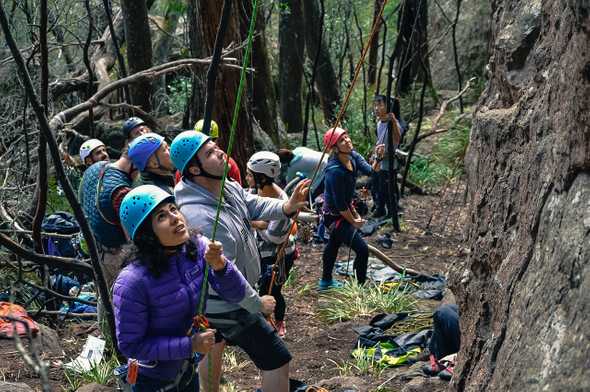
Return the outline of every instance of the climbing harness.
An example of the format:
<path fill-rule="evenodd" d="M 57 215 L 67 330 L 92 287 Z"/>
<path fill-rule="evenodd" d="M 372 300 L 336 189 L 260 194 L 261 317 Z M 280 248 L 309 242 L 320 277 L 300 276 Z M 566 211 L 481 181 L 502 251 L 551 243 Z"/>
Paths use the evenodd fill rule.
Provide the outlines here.
<path fill-rule="evenodd" d="M 368 51 L 377 31 L 377 27 L 381 21 L 384 10 L 388 0 L 384 0 L 379 13 L 378 17 L 374 19 L 374 23 L 368 40 L 364 47 L 359 60 L 356 66 L 353 79 L 348 90 L 335 122 L 330 129 L 334 129 L 333 133 L 337 132 L 338 127 L 341 121 L 346 109 L 354 87 Z M 285 241 L 280 246 L 279 251 L 277 254 L 277 260 L 274 265 L 268 292 L 271 293 L 274 283 L 276 275 L 276 271 L 280 269 L 279 265 L 284 263 L 284 251 L 289 241 L 289 237 L 287 237 Z M 325 143 L 325 145 L 320 158 L 315 168 L 314 169 L 310 184 L 313 184 L 316 178 L 327 151 L 331 148 L 331 143 Z M 293 222 L 290 232 L 296 224 L 297 213 L 293 218 Z M 312 201 L 310 199 L 310 207 L 313 205 Z M 327 140 L 330 141 L 331 137 Z"/>

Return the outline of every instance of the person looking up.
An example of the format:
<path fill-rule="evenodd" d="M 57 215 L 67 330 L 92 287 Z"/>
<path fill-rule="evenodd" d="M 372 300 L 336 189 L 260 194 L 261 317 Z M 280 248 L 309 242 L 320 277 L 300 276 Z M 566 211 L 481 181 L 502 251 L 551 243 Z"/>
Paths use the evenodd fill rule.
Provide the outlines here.
<path fill-rule="evenodd" d="M 175 169 L 170 157 L 170 150 L 168 145 L 162 136 L 154 133 L 149 133 L 141 135 L 130 143 L 128 150 L 128 155 L 134 165 L 140 172 L 140 176 L 137 183 L 143 185 L 150 184 L 155 185 L 172 195 L 175 183 L 174 173 Z"/>

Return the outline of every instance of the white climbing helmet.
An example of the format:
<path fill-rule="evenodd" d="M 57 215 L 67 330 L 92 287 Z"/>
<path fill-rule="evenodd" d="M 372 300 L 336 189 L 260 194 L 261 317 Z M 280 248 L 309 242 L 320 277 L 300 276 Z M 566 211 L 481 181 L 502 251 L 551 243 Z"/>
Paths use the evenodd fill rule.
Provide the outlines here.
<path fill-rule="evenodd" d="M 85 160 L 92 152 L 95 148 L 106 145 L 103 142 L 98 139 L 89 139 L 82 144 L 79 151 L 79 155 L 82 162 L 85 162 Z"/>
<path fill-rule="evenodd" d="M 268 151 L 261 151 L 252 155 L 247 163 L 248 169 L 256 173 L 261 173 L 271 178 L 276 178 L 280 174 L 281 166 L 280 159 L 278 155 L 272 152 Z"/>

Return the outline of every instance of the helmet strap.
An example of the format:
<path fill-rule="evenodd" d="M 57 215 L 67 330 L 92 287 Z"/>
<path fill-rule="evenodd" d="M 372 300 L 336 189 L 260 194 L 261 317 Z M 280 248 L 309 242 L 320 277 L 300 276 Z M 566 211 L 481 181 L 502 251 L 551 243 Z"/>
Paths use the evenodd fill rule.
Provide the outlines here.
<path fill-rule="evenodd" d="M 224 177 L 220 176 L 213 175 L 209 173 L 203 168 L 202 164 L 198 158 L 195 158 L 195 160 L 200 170 L 200 173 L 196 176 L 199 176 L 212 179 L 221 180 Z"/>

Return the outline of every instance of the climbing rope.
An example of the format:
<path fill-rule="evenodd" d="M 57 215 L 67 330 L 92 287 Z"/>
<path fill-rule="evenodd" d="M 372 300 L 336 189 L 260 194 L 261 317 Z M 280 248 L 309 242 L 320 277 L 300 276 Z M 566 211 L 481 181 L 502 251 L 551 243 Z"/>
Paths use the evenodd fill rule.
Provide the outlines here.
<path fill-rule="evenodd" d="M 375 18 L 370 35 L 361 53 L 361 56 L 356 66 L 353 79 L 349 87 L 346 95 L 335 122 L 330 129 L 336 128 L 341 122 L 347 107 L 355 84 L 358 78 L 361 69 L 371 44 L 374 38 L 388 0 L 384 0 L 377 18 Z M 277 253 L 277 259 L 274 265 L 268 292 L 270 296 L 274 283 L 276 274 L 275 271 L 281 270 L 282 264 L 284 261 L 284 252 L 289 241 L 289 237 L 288 235 L 284 242 L 281 244 Z M 310 186 L 314 183 L 328 148 L 326 144 L 323 150 L 320 160 L 314 169 L 312 177 L 310 182 Z M 295 215 L 289 231 L 290 234 L 293 231 L 296 224 L 297 215 Z M 310 200 L 310 206 L 312 204 Z"/>
<path fill-rule="evenodd" d="M 212 230 L 211 241 L 215 241 L 219 221 L 225 190 L 225 185 L 229 169 L 229 158 L 232 152 L 234 142 L 238 117 L 241 105 L 241 100 L 245 86 L 246 72 L 250 57 L 257 14 L 257 4 L 258 0 L 252 0 L 252 16 L 249 27 L 247 38 L 247 43 L 241 69 L 239 85 L 234 107 L 230 132 L 230 137 L 226 154 L 226 158 L 221 183 L 221 187 L 216 208 L 216 212 Z M 205 300 L 205 290 L 202 290 L 198 308 L 198 314 L 202 314 Z M 208 275 L 209 269 L 205 269 L 204 286 L 208 281 Z"/>
<path fill-rule="evenodd" d="M 230 137 L 228 145 L 221 184 L 211 238 L 212 243 L 215 241 L 225 190 L 225 185 L 229 169 L 229 158 L 231 155 L 235 138 L 237 121 L 241 105 L 241 100 L 245 86 L 246 72 L 250 57 L 257 14 L 257 0 L 252 0 L 252 16 L 250 22 L 247 38 L 247 43 L 242 64 L 237 95 L 235 100 L 230 131 Z M 209 323 L 204 314 L 204 309 L 206 294 L 208 290 L 209 268 L 205 268 L 204 276 L 197 311 L 197 315 L 193 320 L 193 325 L 192 330 L 194 334 L 209 328 Z M 208 362 L 208 381 L 207 390 L 211 390 L 212 378 L 212 364 L 210 360 Z"/>

